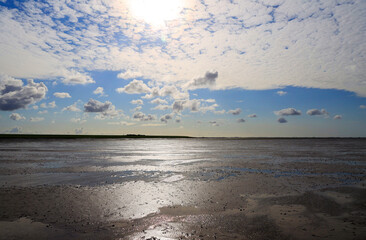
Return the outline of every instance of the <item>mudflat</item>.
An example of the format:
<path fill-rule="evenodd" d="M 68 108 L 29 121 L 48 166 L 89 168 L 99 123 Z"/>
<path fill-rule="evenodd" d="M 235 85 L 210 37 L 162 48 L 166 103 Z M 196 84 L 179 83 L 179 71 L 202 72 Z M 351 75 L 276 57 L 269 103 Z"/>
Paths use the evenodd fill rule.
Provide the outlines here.
<path fill-rule="evenodd" d="M 0 140 L 0 239 L 366 239 L 366 141 L 361 139 L 281 139 L 259 140 L 217 139 L 194 139 L 72 140 Z"/>

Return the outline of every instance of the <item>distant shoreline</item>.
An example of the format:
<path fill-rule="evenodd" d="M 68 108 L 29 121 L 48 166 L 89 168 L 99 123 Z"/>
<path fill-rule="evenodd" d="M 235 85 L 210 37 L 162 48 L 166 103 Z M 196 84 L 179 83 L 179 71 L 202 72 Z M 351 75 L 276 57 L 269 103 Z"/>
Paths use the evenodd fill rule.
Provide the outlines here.
<path fill-rule="evenodd" d="M 0 134 L 0 139 L 115 139 L 128 138 L 126 139 L 133 138 L 167 138 L 171 139 L 178 138 L 183 138 L 206 139 L 229 139 L 236 140 L 234 139 L 241 140 L 260 140 L 283 139 L 355 139 L 366 140 L 366 137 L 197 137 L 185 136 L 163 135 L 142 135 L 138 134 L 116 135 L 85 135 L 63 134 Z"/>

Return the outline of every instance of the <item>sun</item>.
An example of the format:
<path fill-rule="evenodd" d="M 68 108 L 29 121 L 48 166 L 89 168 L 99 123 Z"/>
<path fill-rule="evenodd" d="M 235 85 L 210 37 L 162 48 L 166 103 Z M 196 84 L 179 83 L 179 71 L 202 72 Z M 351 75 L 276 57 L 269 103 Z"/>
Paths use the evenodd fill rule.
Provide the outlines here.
<path fill-rule="evenodd" d="M 129 0 L 129 7 L 130 11 L 134 18 L 142 20 L 153 27 L 160 28 L 166 26 L 166 21 L 173 20 L 178 18 L 180 13 L 183 8 L 183 0 Z"/>

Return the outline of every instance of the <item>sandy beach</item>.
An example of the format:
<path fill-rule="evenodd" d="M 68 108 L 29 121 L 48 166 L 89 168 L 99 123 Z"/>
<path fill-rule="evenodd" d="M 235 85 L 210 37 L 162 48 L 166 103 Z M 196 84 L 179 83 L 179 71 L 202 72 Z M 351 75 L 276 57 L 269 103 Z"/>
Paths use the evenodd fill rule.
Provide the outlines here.
<path fill-rule="evenodd" d="M 81 142 L 86 146 L 82 151 L 73 141 L 65 140 L 60 146 L 60 140 L 18 143 L 22 148 L 13 143 L 1 143 L 0 239 L 366 239 L 366 209 L 365 140 L 205 140 L 199 139 L 177 140 L 155 139 L 122 141 L 104 140 Z M 75 157 L 70 159 L 68 153 Z"/>

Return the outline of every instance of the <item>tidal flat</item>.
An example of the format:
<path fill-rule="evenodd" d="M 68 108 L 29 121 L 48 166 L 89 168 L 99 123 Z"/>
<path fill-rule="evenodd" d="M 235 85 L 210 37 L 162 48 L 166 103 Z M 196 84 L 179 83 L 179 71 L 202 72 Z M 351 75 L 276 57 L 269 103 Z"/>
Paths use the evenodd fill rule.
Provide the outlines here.
<path fill-rule="evenodd" d="M 1 138 L 0 143 L 0 239 L 366 239 L 366 139 L 253 139 L 167 138 L 109 139 L 20 139 Z"/>

